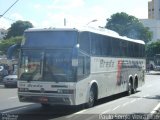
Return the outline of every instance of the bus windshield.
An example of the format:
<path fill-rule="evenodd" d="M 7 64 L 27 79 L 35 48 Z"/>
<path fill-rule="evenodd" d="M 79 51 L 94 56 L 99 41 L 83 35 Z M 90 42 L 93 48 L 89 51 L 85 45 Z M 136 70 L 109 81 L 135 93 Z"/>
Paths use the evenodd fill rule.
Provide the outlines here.
<path fill-rule="evenodd" d="M 72 47 L 76 44 L 77 36 L 77 32 L 75 31 L 36 31 L 30 32 L 28 31 L 27 33 L 26 31 L 24 36 L 25 38 L 22 44 L 22 47 L 27 47 L 31 48 L 31 47 L 35 48 L 38 47 L 41 48 L 39 47 L 47 48 L 45 47 L 50 48 L 54 48 L 52 47 L 57 48 Z"/>
<path fill-rule="evenodd" d="M 72 61 L 72 50 L 70 49 L 56 49 L 52 50 L 44 50 L 46 51 L 38 50 L 22 50 L 21 58 L 20 71 L 20 80 L 33 81 L 45 81 L 64 82 L 73 82 L 75 81 L 72 68 L 71 59 Z"/>

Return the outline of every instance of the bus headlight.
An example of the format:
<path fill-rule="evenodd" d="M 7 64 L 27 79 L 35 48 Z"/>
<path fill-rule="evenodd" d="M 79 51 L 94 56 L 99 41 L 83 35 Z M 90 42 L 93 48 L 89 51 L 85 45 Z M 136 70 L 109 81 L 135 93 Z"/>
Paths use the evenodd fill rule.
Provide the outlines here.
<path fill-rule="evenodd" d="M 63 94 L 73 94 L 74 92 L 74 90 L 72 89 L 58 89 L 57 92 Z"/>

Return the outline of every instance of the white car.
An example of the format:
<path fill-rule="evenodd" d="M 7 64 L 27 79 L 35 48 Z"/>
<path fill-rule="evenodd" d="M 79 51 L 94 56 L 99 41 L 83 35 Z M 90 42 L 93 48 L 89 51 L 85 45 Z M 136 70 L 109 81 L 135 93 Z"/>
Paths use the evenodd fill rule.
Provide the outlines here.
<path fill-rule="evenodd" d="M 17 74 L 13 73 L 12 75 L 5 76 L 3 79 L 4 86 L 7 87 L 13 87 L 11 86 L 17 87 L 17 78 L 18 78 Z"/>
<path fill-rule="evenodd" d="M 154 70 L 156 71 L 160 71 L 160 66 L 156 65 L 158 66 L 155 66 Z"/>

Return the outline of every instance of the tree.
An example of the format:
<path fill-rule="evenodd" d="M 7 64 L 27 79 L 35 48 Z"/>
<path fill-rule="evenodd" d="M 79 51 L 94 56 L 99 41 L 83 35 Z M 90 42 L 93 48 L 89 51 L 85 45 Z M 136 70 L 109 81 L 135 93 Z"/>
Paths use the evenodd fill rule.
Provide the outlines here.
<path fill-rule="evenodd" d="M 0 54 L 3 55 L 5 54 L 6 55 L 9 47 L 15 44 L 21 44 L 21 42 L 23 38 L 22 36 L 18 36 L 16 37 L 12 37 L 8 39 L 2 40 L 0 43 Z M 18 50 L 15 50 L 14 52 L 14 56 L 16 56 L 17 58 L 18 54 Z"/>
<path fill-rule="evenodd" d="M 11 26 L 8 30 L 8 35 L 7 33 L 6 39 L 11 37 L 22 36 L 24 32 L 24 30 L 29 29 L 27 28 L 32 28 L 33 27 L 32 23 L 31 23 L 28 21 L 24 21 L 18 20 L 20 21 L 17 21 L 11 25 Z"/>
<path fill-rule="evenodd" d="M 144 25 L 138 20 L 139 19 L 133 16 L 131 16 L 123 12 L 119 13 L 117 13 L 112 15 L 111 18 L 107 19 L 108 22 L 107 23 L 105 27 L 106 28 L 110 29 L 117 32 L 118 33 L 122 36 L 126 36 L 133 39 L 140 39 L 146 42 L 146 43 L 152 39 L 152 34 L 149 30 L 149 28 L 144 27 Z"/>
<path fill-rule="evenodd" d="M 156 41 L 158 42 L 154 42 L 150 44 L 147 44 L 146 47 L 146 57 L 148 58 L 152 58 L 156 55 L 154 54 L 160 54 L 160 41 Z"/>

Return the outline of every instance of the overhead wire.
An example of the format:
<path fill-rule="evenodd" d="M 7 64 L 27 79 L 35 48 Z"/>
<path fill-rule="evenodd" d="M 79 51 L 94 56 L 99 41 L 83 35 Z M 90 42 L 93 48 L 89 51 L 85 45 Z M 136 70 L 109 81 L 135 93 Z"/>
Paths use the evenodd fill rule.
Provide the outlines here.
<path fill-rule="evenodd" d="M 3 15 L 3 19 L 4 18 L 11 21 L 15 22 L 17 20 L 14 20 L 8 17 L 4 17 Z"/>
<path fill-rule="evenodd" d="M 4 12 L 1 16 L 0 14 L 0 18 L 4 17 L 5 19 L 4 15 L 16 4 L 19 0 L 17 0 Z M 8 18 L 7 17 L 7 19 L 8 19 Z M 10 19 L 10 18 L 9 17 L 9 19 Z"/>

